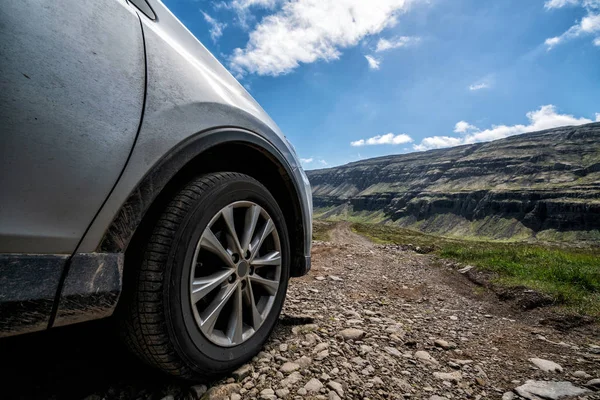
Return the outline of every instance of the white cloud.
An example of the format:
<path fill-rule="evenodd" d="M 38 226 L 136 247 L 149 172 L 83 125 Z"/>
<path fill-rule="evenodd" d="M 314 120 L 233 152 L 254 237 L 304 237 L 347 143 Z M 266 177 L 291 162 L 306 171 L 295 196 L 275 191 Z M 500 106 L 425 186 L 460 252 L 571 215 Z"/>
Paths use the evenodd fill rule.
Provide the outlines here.
<path fill-rule="evenodd" d="M 320 159 L 322 160 L 319 160 L 319 163 L 325 166 L 329 165 L 324 159 Z"/>
<path fill-rule="evenodd" d="M 227 25 L 226 23 L 222 23 L 218 21 L 209 15 L 207 13 L 203 12 L 203 16 L 206 21 L 210 26 L 210 31 L 211 39 L 215 42 L 217 41 L 219 37 L 221 37 L 223 33 L 223 29 L 225 29 Z"/>
<path fill-rule="evenodd" d="M 409 143 L 413 141 L 413 140 L 409 135 L 405 134 L 401 134 L 395 135 L 393 133 L 389 133 L 384 135 L 379 135 L 366 139 L 362 139 L 355 141 L 351 142 L 351 146 L 358 147 L 368 145 L 380 145 L 387 144 L 396 145 L 400 144 Z"/>
<path fill-rule="evenodd" d="M 411 44 L 414 44 L 420 41 L 420 37 L 401 36 L 388 39 L 383 38 L 379 39 L 378 43 L 377 43 L 375 51 L 378 52 L 382 52 L 388 50 L 407 46 Z"/>
<path fill-rule="evenodd" d="M 548 0 L 545 4 L 545 9 L 550 9 L 561 8 L 567 5 L 577 5 L 582 7 L 587 11 L 587 15 L 581 19 L 581 20 L 559 36 L 552 37 L 545 40 L 545 44 L 549 50 L 560 44 L 583 35 L 596 35 L 600 33 L 600 0 Z M 593 38 L 593 44 L 600 47 L 600 37 Z"/>
<path fill-rule="evenodd" d="M 455 127 L 454 132 L 457 133 L 466 133 L 469 131 L 474 130 L 478 130 L 477 126 L 472 125 L 465 121 L 460 121 L 455 124 Z"/>
<path fill-rule="evenodd" d="M 421 144 L 417 145 L 413 145 L 413 148 L 418 151 L 422 151 L 432 149 L 456 146 L 459 145 L 464 144 L 462 138 L 458 138 L 446 136 L 435 136 L 431 137 L 427 137 L 422 140 Z"/>
<path fill-rule="evenodd" d="M 561 8 L 568 5 L 578 5 L 576 4 L 580 1 L 578 0 L 547 0 L 544 5 L 545 8 L 548 9 Z"/>
<path fill-rule="evenodd" d="M 469 90 L 472 91 L 476 91 L 484 89 L 487 89 L 491 86 L 487 83 L 482 82 L 482 83 L 473 84 L 469 86 Z"/>
<path fill-rule="evenodd" d="M 304 163 L 308 164 L 313 162 L 315 160 L 312 158 L 300 158 L 300 160 L 303 164 Z"/>
<path fill-rule="evenodd" d="M 537 110 L 529 112 L 526 115 L 529 121 L 528 125 L 519 124 L 510 126 L 505 125 L 493 126 L 489 129 L 481 130 L 465 121 L 461 121 L 455 125 L 455 132 L 462 133 L 467 132 L 467 125 L 471 132 L 462 137 L 436 136 L 424 138 L 419 145 L 413 145 L 413 148 L 418 151 L 468 144 L 479 142 L 484 142 L 503 138 L 524 133 L 537 131 L 564 126 L 579 125 L 593 122 L 592 120 L 584 117 L 578 118 L 568 114 L 558 114 L 554 105 L 544 105 Z M 596 121 L 600 121 L 600 112 L 595 115 Z"/>
<path fill-rule="evenodd" d="M 379 60 L 374 57 L 370 55 L 366 55 L 365 58 L 367 59 L 369 66 L 370 69 L 374 69 L 376 70 L 380 68 L 380 60 Z"/>
<path fill-rule="evenodd" d="M 250 33 L 248 42 L 244 48 L 235 49 L 230 59 L 230 67 L 238 76 L 250 73 L 275 76 L 291 72 L 302 63 L 311 63 L 319 60 L 330 61 L 340 58 L 342 48 L 354 46 L 367 36 L 378 34 L 384 29 L 395 25 L 399 14 L 406 11 L 409 4 L 419 0 L 298 0 L 285 2 L 278 11 L 265 17 Z"/>

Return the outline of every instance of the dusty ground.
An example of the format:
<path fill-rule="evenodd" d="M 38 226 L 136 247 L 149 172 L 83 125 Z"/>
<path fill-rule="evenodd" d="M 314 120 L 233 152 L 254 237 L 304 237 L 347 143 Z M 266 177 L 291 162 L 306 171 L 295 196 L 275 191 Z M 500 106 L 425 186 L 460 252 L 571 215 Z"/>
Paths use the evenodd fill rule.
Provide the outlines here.
<path fill-rule="evenodd" d="M 313 268 L 308 276 L 292 281 L 281 321 L 264 350 L 239 374 L 209 385 L 209 398 L 237 400 L 241 398 L 400 399 L 462 399 L 499 398 L 531 379 L 542 381 L 568 381 L 581 388 L 593 378 L 600 378 L 600 334 L 597 324 L 590 324 L 561 331 L 544 322 L 557 317 L 543 308 L 524 312 L 513 303 L 500 301 L 496 295 L 473 283 L 457 270 L 458 266 L 440 262 L 432 256 L 377 246 L 350 231 L 348 225 L 340 223 L 331 233 L 331 243 L 314 243 Z M 3 398 L 107 398 L 195 399 L 205 390 L 200 384 L 191 389 L 189 383 L 180 382 L 155 372 L 128 356 L 110 334 L 110 325 L 102 321 L 9 340 L 0 343 L 2 387 Z M 529 358 L 539 358 L 559 363 L 563 372 L 543 372 L 530 362 Z M 593 391 L 575 398 L 600 400 L 600 393 Z"/>

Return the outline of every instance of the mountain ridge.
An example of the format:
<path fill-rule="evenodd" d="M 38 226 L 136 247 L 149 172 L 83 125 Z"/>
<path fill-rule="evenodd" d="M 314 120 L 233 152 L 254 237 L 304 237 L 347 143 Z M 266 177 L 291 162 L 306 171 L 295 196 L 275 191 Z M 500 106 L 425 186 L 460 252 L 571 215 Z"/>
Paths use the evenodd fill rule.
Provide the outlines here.
<path fill-rule="evenodd" d="M 452 234 L 498 239 L 508 239 L 536 237 L 561 240 L 600 240 L 600 122 L 577 126 L 570 126 L 523 134 L 489 142 L 404 154 L 378 157 L 354 162 L 337 167 L 307 171 L 313 190 L 315 216 L 369 220 L 373 222 L 389 222 L 431 233 Z"/>

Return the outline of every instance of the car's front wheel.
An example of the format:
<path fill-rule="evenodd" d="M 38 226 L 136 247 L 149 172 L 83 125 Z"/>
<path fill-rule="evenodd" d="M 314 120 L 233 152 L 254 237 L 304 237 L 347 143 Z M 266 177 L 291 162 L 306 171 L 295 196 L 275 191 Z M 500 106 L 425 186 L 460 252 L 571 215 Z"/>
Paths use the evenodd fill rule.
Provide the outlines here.
<path fill-rule="evenodd" d="M 129 346 L 147 362 L 172 374 L 186 378 L 211 378 L 231 371 L 254 356 L 263 346 L 276 322 L 284 302 L 289 275 L 289 238 L 283 215 L 274 198 L 262 184 L 247 175 L 225 172 L 201 176 L 191 181 L 175 195 L 157 222 L 143 252 L 132 283 L 132 289 L 122 316 Z"/>

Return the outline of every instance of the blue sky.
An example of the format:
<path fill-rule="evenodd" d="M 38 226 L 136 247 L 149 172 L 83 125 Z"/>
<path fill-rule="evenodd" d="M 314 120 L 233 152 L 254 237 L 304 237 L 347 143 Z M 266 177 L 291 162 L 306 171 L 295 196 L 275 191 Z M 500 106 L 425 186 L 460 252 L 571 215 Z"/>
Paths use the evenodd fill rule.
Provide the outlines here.
<path fill-rule="evenodd" d="M 183 0 L 164 0 L 167 6 L 188 28 L 245 86 L 277 123 L 296 148 L 306 169 L 338 165 L 364 158 L 417 151 L 496 139 L 535 130 L 600 120 L 600 47 L 600 0 L 258 0 L 205 1 Z"/>

